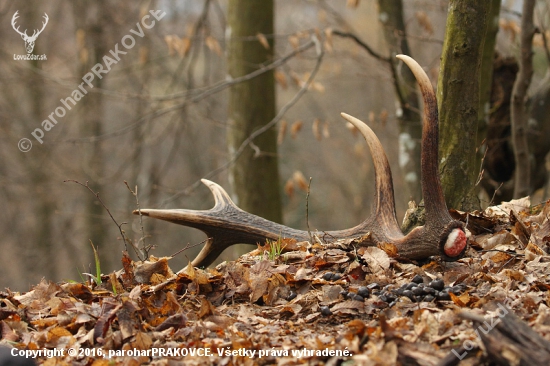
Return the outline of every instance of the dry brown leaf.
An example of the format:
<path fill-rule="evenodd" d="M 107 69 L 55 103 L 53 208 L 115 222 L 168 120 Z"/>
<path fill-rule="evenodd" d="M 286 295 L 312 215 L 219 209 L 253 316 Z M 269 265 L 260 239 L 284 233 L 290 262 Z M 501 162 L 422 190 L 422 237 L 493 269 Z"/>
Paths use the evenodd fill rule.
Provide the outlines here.
<path fill-rule="evenodd" d="M 332 307 L 329 309 L 334 313 L 356 314 L 359 311 L 363 310 L 365 305 L 364 302 L 362 302 L 354 300 L 347 300 L 336 304 Z"/>
<path fill-rule="evenodd" d="M 375 115 L 374 111 L 369 111 L 368 116 L 368 120 L 371 125 L 373 125 L 375 122 Z"/>
<path fill-rule="evenodd" d="M 356 137 L 358 133 L 358 129 L 352 124 L 350 122 L 346 122 L 346 128 L 350 131 L 351 131 L 353 136 Z"/>
<path fill-rule="evenodd" d="M 270 49 L 270 46 L 268 41 L 265 35 L 261 33 L 258 33 L 256 36 L 258 40 L 262 45 L 265 49 Z"/>
<path fill-rule="evenodd" d="M 282 120 L 279 127 L 278 135 L 277 140 L 277 144 L 280 145 L 283 143 L 286 133 L 287 127 L 288 125 L 286 120 Z"/>
<path fill-rule="evenodd" d="M 394 258 L 398 256 L 399 254 L 397 247 L 392 243 L 379 243 L 377 246 L 378 248 L 382 250 L 390 257 Z"/>
<path fill-rule="evenodd" d="M 496 263 L 500 263 L 508 261 L 512 256 L 506 253 L 502 252 L 497 252 L 497 253 L 493 255 L 490 257 L 493 262 Z"/>
<path fill-rule="evenodd" d="M 287 304 L 282 307 L 281 307 L 280 311 L 283 316 L 294 316 L 298 314 L 299 314 L 303 307 L 299 304 L 295 303 L 293 304 Z"/>
<path fill-rule="evenodd" d="M 288 37 L 288 40 L 291 45 L 295 51 L 299 46 L 299 41 L 300 43 L 298 36 L 294 35 L 292 35 Z"/>
<path fill-rule="evenodd" d="M 291 125 L 290 132 L 292 139 L 294 139 L 298 136 L 297 135 L 301 130 L 303 125 L 303 121 L 299 120 L 297 120 Z"/>
<path fill-rule="evenodd" d="M 390 266 L 390 259 L 388 255 L 385 251 L 375 247 L 367 247 L 361 258 L 367 262 L 370 270 L 374 272 L 387 270 Z"/>
<path fill-rule="evenodd" d="M 279 70 L 276 70 L 274 74 L 275 79 L 278 84 L 284 89 L 282 90 L 286 90 L 288 86 L 287 78 L 285 73 Z"/>
<path fill-rule="evenodd" d="M 292 198 L 294 195 L 294 180 L 291 178 L 289 178 L 286 182 L 284 186 L 284 190 L 286 195 L 290 198 Z"/>
<path fill-rule="evenodd" d="M 333 45 L 332 41 L 333 37 L 332 38 L 333 33 L 333 29 L 329 27 L 330 28 L 325 28 L 324 33 L 325 37 L 323 38 L 325 39 L 324 46 L 326 52 L 331 53 L 333 50 Z"/>
<path fill-rule="evenodd" d="M 297 170 L 298 171 L 294 171 L 292 179 L 293 179 L 295 185 L 301 190 L 305 192 L 307 192 L 308 188 L 308 184 L 305 177 L 302 172 Z"/>
<path fill-rule="evenodd" d="M 136 282 L 141 283 L 150 283 L 152 276 L 155 274 L 162 276 L 161 281 L 170 277 L 173 276 L 173 272 L 171 271 L 168 265 L 168 257 L 160 258 L 156 258 L 151 255 L 150 260 L 142 262 L 134 262 L 134 276 Z"/>
<path fill-rule="evenodd" d="M 531 261 L 538 257 L 546 254 L 543 250 L 536 245 L 531 242 L 529 242 L 525 250 L 525 258 L 529 261 Z"/>
<path fill-rule="evenodd" d="M 426 13 L 427 12 L 421 11 L 417 11 L 416 13 L 415 11 L 415 16 L 419 24 L 428 34 L 432 35 L 434 31 L 433 28 L 432 24 L 429 18 Z"/>
<path fill-rule="evenodd" d="M 382 125 L 386 125 L 388 119 L 388 115 L 389 115 L 387 110 L 383 109 L 380 113 L 380 115 L 379 117 Z"/>
<path fill-rule="evenodd" d="M 330 133 L 329 126 L 328 122 L 325 122 L 323 126 L 323 136 L 326 140 L 327 139 L 330 137 Z"/>
<path fill-rule="evenodd" d="M 320 121 L 317 117 L 316 119 L 314 119 L 312 126 L 312 131 L 315 138 L 319 141 L 323 138 L 322 137 L 320 130 Z"/>
<path fill-rule="evenodd" d="M 201 298 L 201 304 L 200 309 L 198 315 L 198 317 L 202 319 L 203 318 L 207 316 L 213 315 L 215 312 L 215 307 L 205 298 Z"/>
<path fill-rule="evenodd" d="M 217 55 L 220 56 L 222 56 L 222 52 L 221 47 L 218 41 L 214 37 L 210 36 L 209 36 L 205 38 L 205 43 L 208 48 Z"/>
<path fill-rule="evenodd" d="M 315 82 L 315 81 L 311 83 L 310 88 L 316 91 L 323 93 L 325 92 L 325 87 L 319 82 Z"/>

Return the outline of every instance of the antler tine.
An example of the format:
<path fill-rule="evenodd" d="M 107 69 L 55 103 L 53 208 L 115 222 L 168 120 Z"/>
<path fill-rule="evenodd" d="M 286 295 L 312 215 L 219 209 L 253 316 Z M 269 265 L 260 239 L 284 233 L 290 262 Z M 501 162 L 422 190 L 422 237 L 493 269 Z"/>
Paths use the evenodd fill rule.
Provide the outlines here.
<path fill-rule="evenodd" d="M 431 234 L 437 231 L 441 232 L 439 243 L 444 259 L 453 260 L 460 258 L 465 251 L 467 242 L 462 223 L 452 219 L 448 211 L 443 192 L 439 175 L 439 126 L 437 100 L 431 83 L 427 75 L 420 65 L 412 58 L 406 55 L 397 55 L 396 57 L 401 60 L 408 66 L 418 82 L 424 102 L 424 109 L 421 158 L 422 190 L 426 212 L 426 219 L 425 232 Z"/>
<path fill-rule="evenodd" d="M 342 112 L 340 115 L 358 129 L 365 139 L 368 145 L 373 161 L 375 176 L 375 189 L 376 195 L 372 220 L 377 220 L 386 233 L 389 237 L 398 236 L 403 236 L 396 218 L 394 192 L 392 174 L 388 160 L 381 143 L 376 135 L 369 126 L 360 120 L 352 116 Z M 367 222 L 372 221 L 367 219 Z"/>
<path fill-rule="evenodd" d="M 215 201 L 214 208 L 206 210 L 168 209 L 148 209 L 134 210 L 133 214 L 140 214 L 154 218 L 182 225 L 196 228 L 202 231 L 208 236 L 208 240 L 192 264 L 196 266 L 208 266 L 227 248 L 235 244 L 243 243 L 248 244 L 263 243 L 266 239 L 277 240 L 281 237 L 292 238 L 300 240 L 307 240 L 307 233 L 278 224 L 246 212 L 237 207 L 231 199 L 228 193 L 219 185 L 206 179 L 201 180 L 211 191 Z"/>
<path fill-rule="evenodd" d="M 422 138 L 421 160 L 422 190 L 428 221 L 440 220 L 447 221 L 451 219 L 445 201 L 439 175 L 439 160 L 438 156 L 439 142 L 439 131 L 438 110 L 436 97 L 431 83 L 427 75 L 420 65 L 413 59 L 406 55 L 397 55 L 396 57 L 401 60 L 410 68 L 418 83 L 422 94 L 424 105 L 424 112 Z"/>

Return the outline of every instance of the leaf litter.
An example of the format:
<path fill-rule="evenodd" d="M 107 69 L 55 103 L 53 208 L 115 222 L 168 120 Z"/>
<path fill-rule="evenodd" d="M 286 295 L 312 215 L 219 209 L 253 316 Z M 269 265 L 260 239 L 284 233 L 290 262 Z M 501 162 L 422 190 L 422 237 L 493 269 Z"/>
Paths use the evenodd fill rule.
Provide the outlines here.
<path fill-rule="evenodd" d="M 470 247 L 463 258 L 455 262 L 443 262 L 436 258 L 421 262 L 396 262 L 392 248 L 360 247 L 361 241 L 323 245 L 284 240 L 282 254 L 271 261 L 262 246 L 236 260 L 207 269 L 195 268 L 190 264 L 176 274 L 170 269 L 167 258 L 151 258 L 145 262 L 134 262 L 124 253 L 120 271 L 102 277 L 102 283 L 55 283 L 43 280 L 26 293 L 0 291 L 0 345 L 26 350 L 56 349 L 66 351 L 56 358 L 38 357 L 37 362 L 49 365 L 82 365 L 133 364 L 170 365 L 183 361 L 187 365 L 325 365 L 457 365 L 522 364 L 526 351 L 514 346 L 502 333 L 508 321 L 529 325 L 525 330 L 541 344 L 548 345 L 550 340 L 550 202 L 533 207 L 523 199 L 469 214 L 453 211 L 452 216 L 467 223 Z M 149 355 L 137 352 L 131 357 L 128 351 L 153 349 L 180 350 L 167 355 Z M 483 321 L 504 320 L 488 329 Z M 97 351 L 113 353 L 110 358 L 99 356 Z M 68 356 L 69 347 L 77 352 L 76 356 Z"/>

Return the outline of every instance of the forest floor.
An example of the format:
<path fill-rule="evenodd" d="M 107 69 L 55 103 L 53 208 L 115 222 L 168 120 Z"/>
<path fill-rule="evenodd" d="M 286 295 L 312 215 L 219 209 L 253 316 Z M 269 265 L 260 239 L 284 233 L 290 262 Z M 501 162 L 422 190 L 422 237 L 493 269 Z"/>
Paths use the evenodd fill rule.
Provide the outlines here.
<path fill-rule="evenodd" d="M 528 199 L 492 206 L 481 213 L 464 214 L 453 211 L 454 216 L 464 221 L 470 232 L 470 247 L 463 258 L 455 262 L 442 262 L 436 258 L 422 263 L 406 263 L 394 260 L 378 247 L 355 247 L 352 243 L 334 243 L 325 246 L 287 241 L 267 244 L 231 262 L 225 262 L 214 269 L 200 269 L 189 266 L 175 274 L 169 267 L 168 257 L 145 262 L 133 262 L 125 255 L 122 259 L 122 270 L 103 277 L 101 283 L 55 283 L 44 280 L 26 293 L 0 291 L 0 342 L 47 365 L 178 364 L 183 360 L 186 365 L 297 365 L 484 365 L 549 364 L 550 346 L 550 256 L 546 255 L 550 241 L 550 203 L 531 207 Z"/>

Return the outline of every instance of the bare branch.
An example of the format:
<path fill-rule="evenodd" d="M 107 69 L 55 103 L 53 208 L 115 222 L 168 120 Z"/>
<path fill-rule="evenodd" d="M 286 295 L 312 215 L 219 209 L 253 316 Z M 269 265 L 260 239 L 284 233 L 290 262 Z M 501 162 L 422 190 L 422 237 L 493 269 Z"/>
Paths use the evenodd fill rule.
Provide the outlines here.
<path fill-rule="evenodd" d="M 521 23 L 521 35 L 520 44 L 521 54 L 519 66 L 519 71 L 513 87 L 511 109 L 512 139 L 514 146 L 514 154 L 516 165 L 514 192 L 514 198 L 522 197 L 530 194 L 530 160 L 527 139 L 527 116 L 525 103 L 527 95 L 527 91 L 529 87 L 533 73 L 532 56 L 533 58 L 532 42 L 536 29 L 533 22 L 534 7 L 536 2 L 535 0 L 525 0 L 523 4 L 523 13 Z"/>
<path fill-rule="evenodd" d="M 383 56 L 375 51 L 366 43 L 360 39 L 359 38 L 359 37 L 354 34 L 337 30 L 333 30 L 332 34 L 335 35 L 345 38 L 349 38 L 356 42 L 356 43 L 364 49 L 373 57 L 381 61 L 392 64 L 391 63 L 391 61 L 390 57 L 387 57 Z"/>
<path fill-rule="evenodd" d="M 311 243 L 314 243 L 309 224 L 309 203 L 310 189 L 311 185 L 312 177 L 310 177 L 307 189 L 306 202 L 306 220 L 308 235 Z"/>
<path fill-rule="evenodd" d="M 94 192 L 88 184 L 87 180 L 85 184 L 75 180 L 64 180 L 64 182 L 72 182 L 82 186 L 88 189 L 98 200 L 102 206 L 107 212 L 115 224 L 118 228 L 125 246 L 125 250 L 127 251 L 127 243 L 131 244 L 135 251 L 137 256 L 142 260 L 140 256 L 139 252 L 135 246 L 133 245 L 132 241 L 127 238 L 122 229 L 123 225 L 127 224 L 126 222 L 118 223 L 113 216 L 110 211 L 101 199 L 99 193 L 100 192 Z"/>
<path fill-rule="evenodd" d="M 194 96 L 176 105 L 154 111 L 139 118 L 132 123 L 116 131 L 97 136 L 81 138 L 69 139 L 63 140 L 66 142 L 91 142 L 103 140 L 119 136 L 132 130 L 145 121 L 154 119 L 162 116 L 168 113 L 185 108 L 188 104 L 196 103 L 203 99 L 228 88 L 233 85 L 252 79 L 268 71 L 276 68 L 282 65 L 297 55 L 315 46 L 315 41 L 309 41 L 288 54 L 261 68 L 249 74 L 230 80 L 223 81 L 216 84 Z M 179 93 L 159 98 L 155 100 L 171 100 L 188 96 L 184 93 Z"/>

